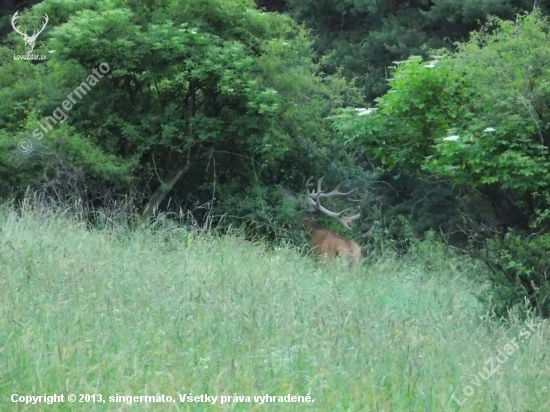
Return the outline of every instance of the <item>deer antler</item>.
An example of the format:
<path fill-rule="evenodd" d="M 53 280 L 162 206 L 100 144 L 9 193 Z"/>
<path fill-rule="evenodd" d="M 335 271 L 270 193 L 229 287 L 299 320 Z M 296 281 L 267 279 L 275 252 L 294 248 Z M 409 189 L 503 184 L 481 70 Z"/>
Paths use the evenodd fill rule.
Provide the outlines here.
<path fill-rule="evenodd" d="M 345 227 L 349 229 L 349 224 L 360 217 L 360 212 L 352 216 L 342 216 L 350 207 L 339 212 L 334 212 L 327 209 L 320 204 L 320 198 L 328 198 L 340 196 L 341 197 L 346 197 L 357 190 L 359 188 L 356 188 L 348 192 L 340 192 L 340 187 L 345 181 L 339 184 L 331 191 L 327 193 L 323 192 L 321 188 L 321 183 L 324 177 L 320 178 L 317 183 L 317 191 L 311 190 L 310 192 L 309 188 L 312 184 L 311 181 L 314 177 L 310 177 L 306 183 L 306 199 L 310 208 L 310 211 L 319 211 L 330 217 L 334 218 L 340 221 Z M 351 201 L 357 202 L 359 200 L 348 199 Z"/>
<path fill-rule="evenodd" d="M 47 14 L 44 14 L 44 23 L 42 27 L 39 31 L 33 30 L 33 34 L 31 37 L 34 39 L 36 39 L 39 34 L 44 30 L 49 20 L 49 18 Z"/>
<path fill-rule="evenodd" d="M 15 22 L 18 17 L 18 11 L 16 11 L 13 16 L 11 21 L 13 29 L 19 34 L 25 37 L 26 35 L 26 33 L 22 33 L 17 27 Z"/>
<path fill-rule="evenodd" d="M 21 32 L 16 25 L 16 20 L 19 16 L 18 15 L 18 11 L 16 11 L 13 16 L 11 22 L 13 27 L 15 31 L 25 38 L 26 41 L 28 39 L 32 41 L 36 39 L 40 33 L 44 30 L 49 20 L 49 18 L 47 14 L 44 15 L 45 19 L 45 21 L 41 29 L 37 31 L 37 30 L 33 29 L 33 34 L 30 36 L 27 35 L 26 32 Z"/>

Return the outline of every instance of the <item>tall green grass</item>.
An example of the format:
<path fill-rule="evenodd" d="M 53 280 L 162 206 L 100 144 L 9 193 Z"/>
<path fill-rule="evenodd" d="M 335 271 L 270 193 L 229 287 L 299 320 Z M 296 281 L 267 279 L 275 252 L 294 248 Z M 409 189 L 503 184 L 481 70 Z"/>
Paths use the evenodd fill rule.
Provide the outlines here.
<path fill-rule="evenodd" d="M 289 248 L 270 250 L 263 245 L 250 243 L 237 236 L 200 235 L 162 224 L 153 229 L 93 231 L 76 221 L 28 210 L 19 214 L 6 207 L 0 211 L 0 410 L 64 411 L 143 410 L 151 411 L 216 410 L 420 411 L 542 411 L 550 409 L 550 330 L 544 321 L 501 365 L 493 376 L 472 385 L 472 376 L 484 371 L 485 362 L 519 334 L 524 322 L 513 319 L 507 326 L 489 319 L 475 297 L 481 287 L 472 280 L 478 267 L 446 253 L 434 243 L 421 245 L 407 258 L 373 258 L 351 271 L 338 263 L 323 263 Z M 108 396 L 123 395 L 170 395 L 176 403 L 109 403 Z M 9 401 L 12 394 L 36 395 L 64 394 L 66 403 L 26 405 Z M 313 403 L 254 403 L 253 395 L 311 395 Z M 178 396 L 187 394 L 219 396 L 215 405 L 180 403 Z M 105 403 L 68 403 L 67 394 L 102 394 Z M 233 395 L 250 396 L 252 402 L 233 402 Z M 468 398 L 462 389 L 469 385 L 474 391 Z M 221 396 L 231 396 L 231 402 L 220 405 Z M 451 395 L 463 403 L 461 408 Z"/>

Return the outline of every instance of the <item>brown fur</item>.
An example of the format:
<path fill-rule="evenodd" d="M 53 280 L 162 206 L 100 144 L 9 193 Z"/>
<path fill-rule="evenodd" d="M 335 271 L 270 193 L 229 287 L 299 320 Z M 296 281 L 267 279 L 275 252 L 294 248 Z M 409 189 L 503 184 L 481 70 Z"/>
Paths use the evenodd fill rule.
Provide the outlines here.
<path fill-rule="evenodd" d="M 346 262 L 356 264 L 358 263 L 361 257 L 361 251 L 359 247 L 355 242 L 337 234 L 321 226 L 309 219 L 305 219 L 303 223 L 304 227 L 308 230 L 311 236 L 310 241 L 310 246 L 315 252 L 321 256 L 326 256 L 331 258 L 341 256 Z"/>

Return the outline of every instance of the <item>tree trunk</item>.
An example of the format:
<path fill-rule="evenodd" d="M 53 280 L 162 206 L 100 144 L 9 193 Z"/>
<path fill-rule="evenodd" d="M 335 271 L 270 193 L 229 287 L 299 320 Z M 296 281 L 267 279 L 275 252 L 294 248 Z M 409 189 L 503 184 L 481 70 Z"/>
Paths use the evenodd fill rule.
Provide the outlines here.
<path fill-rule="evenodd" d="M 154 215 L 158 209 L 159 205 L 174 186 L 185 173 L 189 170 L 190 165 L 191 149 L 191 145 L 188 148 L 186 165 L 167 178 L 160 182 L 160 184 L 148 202 L 141 216 L 148 219 Z"/>

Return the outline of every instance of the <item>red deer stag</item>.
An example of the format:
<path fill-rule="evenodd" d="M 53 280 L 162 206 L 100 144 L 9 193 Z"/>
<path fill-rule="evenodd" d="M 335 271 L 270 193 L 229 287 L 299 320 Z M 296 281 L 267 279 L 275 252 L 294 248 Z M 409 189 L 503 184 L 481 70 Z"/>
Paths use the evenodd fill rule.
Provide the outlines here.
<path fill-rule="evenodd" d="M 310 242 L 310 246 L 317 254 L 332 257 L 336 257 L 340 256 L 348 263 L 357 264 L 361 257 L 361 251 L 357 243 L 322 227 L 310 219 L 305 219 L 303 223 L 305 227 L 311 235 Z M 306 200 L 309 207 L 308 212 L 319 212 L 336 219 L 349 229 L 349 224 L 360 217 L 360 213 L 347 217 L 341 215 L 349 209 L 342 210 L 341 212 L 332 212 L 321 205 L 321 199 L 326 198 L 340 197 L 347 198 L 351 193 L 355 192 L 357 188 L 347 192 L 340 192 L 339 189 L 344 182 L 342 182 L 329 192 L 323 192 L 321 189 L 321 184 L 323 177 L 318 180 L 317 185 L 317 190 L 310 190 L 312 177 L 306 182 Z"/>

